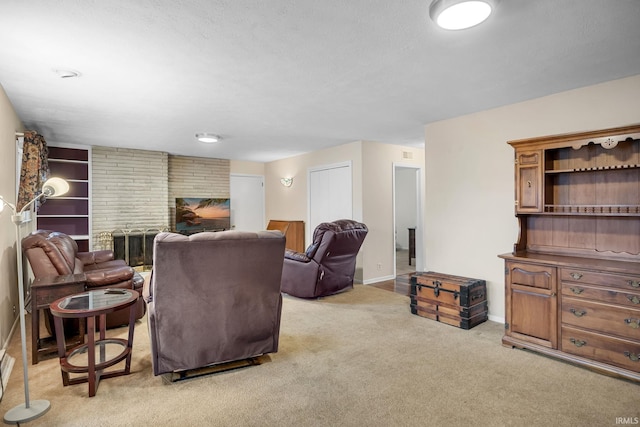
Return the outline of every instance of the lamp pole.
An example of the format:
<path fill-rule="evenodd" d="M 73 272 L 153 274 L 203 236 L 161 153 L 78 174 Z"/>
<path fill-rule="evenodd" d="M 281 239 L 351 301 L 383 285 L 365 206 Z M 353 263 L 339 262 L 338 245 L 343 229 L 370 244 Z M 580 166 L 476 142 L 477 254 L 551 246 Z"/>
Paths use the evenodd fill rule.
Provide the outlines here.
<path fill-rule="evenodd" d="M 19 312 L 21 339 L 25 402 L 11 409 L 5 413 L 4 420 L 5 424 L 18 424 L 30 421 L 39 417 L 45 413 L 50 409 L 50 402 L 47 400 L 38 400 L 30 401 L 29 393 L 27 351 L 26 344 L 25 311 L 24 295 L 23 272 L 21 234 L 20 230 L 24 222 L 23 216 L 24 208 L 17 215 L 13 208 L 12 222 L 14 223 L 16 231 L 16 249 L 19 303 Z M 40 197 L 39 195 L 34 201 Z M 8 205 L 12 208 L 14 206 Z"/>
<path fill-rule="evenodd" d="M 18 424 L 33 420 L 41 416 L 49 410 L 51 406 L 49 400 L 38 400 L 30 401 L 28 379 L 28 369 L 26 339 L 23 270 L 21 236 L 21 229 L 22 225 L 31 220 L 23 218 L 25 211 L 34 203 L 42 197 L 55 197 L 65 194 L 69 189 L 68 183 L 63 179 L 53 177 L 46 181 L 43 186 L 42 192 L 29 202 L 18 212 L 14 205 L 6 201 L 0 196 L 0 211 L 4 204 L 9 206 L 13 213 L 11 218 L 16 228 L 16 248 L 17 270 L 19 301 L 19 314 L 21 338 L 21 346 L 23 369 L 25 402 L 11 409 L 5 413 L 4 420 L 5 424 Z"/>

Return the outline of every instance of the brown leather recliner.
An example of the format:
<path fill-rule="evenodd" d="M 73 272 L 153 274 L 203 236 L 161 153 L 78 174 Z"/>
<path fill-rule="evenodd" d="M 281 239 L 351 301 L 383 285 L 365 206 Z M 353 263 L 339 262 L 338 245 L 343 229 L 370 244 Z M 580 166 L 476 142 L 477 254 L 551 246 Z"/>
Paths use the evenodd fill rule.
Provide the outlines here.
<path fill-rule="evenodd" d="M 278 348 L 282 298 L 280 288 L 285 238 L 280 231 L 245 232 L 244 231 L 201 232 L 189 236 L 164 232 L 154 238 L 154 259 L 151 279 L 145 284 L 144 297 L 148 307 L 147 321 L 149 329 L 153 371 L 154 375 L 187 371 L 221 363 L 248 359 L 269 353 L 277 352 Z"/>
<path fill-rule="evenodd" d="M 283 268 L 281 290 L 290 295 L 303 298 L 314 298 L 333 294 L 353 288 L 353 284 L 357 254 L 368 232 L 366 225 L 352 220 L 343 219 L 332 222 L 321 223 L 316 228 L 313 235 L 313 242 L 303 254 L 286 249 Z"/>
<path fill-rule="evenodd" d="M 28 260 L 32 270 L 36 278 L 61 275 L 80 274 L 84 275 L 86 290 L 109 288 L 124 288 L 137 290 L 141 295 L 145 280 L 123 260 L 115 260 L 112 250 L 104 250 L 89 252 L 78 252 L 77 243 L 69 236 L 63 233 L 46 230 L 37 230 L 22 239 L 22 249 Z M 107 315 L 107 328 L 115 327 L 128 324 L 129 320 L 128 308 Z M 142 296 L 136 304 L 137 312 L 136 319 L 143 317 L 146 309 Z M 47 324 L 48 329 L 52 332 L 51 327 Z"/>

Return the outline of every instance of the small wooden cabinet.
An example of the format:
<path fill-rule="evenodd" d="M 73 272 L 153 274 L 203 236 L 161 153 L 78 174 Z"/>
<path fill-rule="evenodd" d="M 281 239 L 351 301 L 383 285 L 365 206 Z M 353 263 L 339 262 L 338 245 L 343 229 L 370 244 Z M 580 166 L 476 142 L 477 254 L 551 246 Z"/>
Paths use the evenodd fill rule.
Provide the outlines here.
<path fill-rule="evenodd" d="M 516 209 L 518 213 L 535 212 L 542 212 L 542 176 L 541 172 L 542 156 L 542 150 L 535 150 L 533 151 L 523 151 L 518 153 L 516 157 Z"/>
<path fill-rule="evenodd" d="M 640 381 L 640 125 L 591 132 L 509 141 L 515 151 L 515 211 L 521 231 L 512 253 L 500 255 L 505 261 L 505 287 L 506 311 L 504 345 L 525 348 L 587 366 L 607 374 Z"/>
<path fill-rule="evenodd" d="M 506 300 L 508 304 L 506 324 L 506 335 L 510 337 L 544 346 L 553 349 L 557 344 L 557 323 L 555 313 L 557 309 L 557 295 L 556 272 L 555 267 L 545 265 L 506 261 L 506 280 L 509 285 L 509 293 Z"/>
<path fill-rule="evenodd" d="M 285 236 L 286 241 L 285 248 L 298 252 L 303 252 L 306 250 L 305 243 L 305 238 L 304 221 L 273 220 L 270 220 L 266 230 L 280 230 Z"/>

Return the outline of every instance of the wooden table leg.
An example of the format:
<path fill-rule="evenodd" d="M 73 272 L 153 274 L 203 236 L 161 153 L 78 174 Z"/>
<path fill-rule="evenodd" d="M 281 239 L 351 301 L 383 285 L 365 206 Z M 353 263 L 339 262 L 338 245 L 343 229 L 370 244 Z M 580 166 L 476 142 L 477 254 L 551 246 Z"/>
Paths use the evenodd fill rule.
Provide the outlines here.
<path fill-rule="evenodd" d="M 62 362 L 66 357 L 66 343 L 64 335 L 63 319 L 59 317 L 54 317 L 54 324 L 56 336 L 56 340 L 58 351 L 58 357 Z M 63 386 L 68 386 L 70 382 L 69 381 L 69 373 L 61 369 L 62 376 L 63 382 Z"/>
<path fill-rule="evenodd" d="M 33 303 L 32 306 L 33 307 L 31 315 L 32 319 L 32 347 L 31 345 L 32 353 L 32 364 L 34 365 L 38 363 L 39 355 L 39 309 L 35 308 L 35 303 Z"/>
<path fill-rule="evenodd" d="M 130 373 L 131 359 L 133 351 L 132 351 L 135 323 L 136 320 L 137 304 L 134 304 L 129 307 L 129 331 L 127 345 L 129 349 L 129 353 L 126 358 L 125 371 L 126 375 Z"/>
<path fill-rule="evenodd" d="M 95 359 L 95 319 L 92 315 L 87 318 L 87 330 L 88 360 L 87 367 L 88 365 L 87 378 L 89 386 L 89 397 L 95 396 L 97 386 L 96 382 Z"/>

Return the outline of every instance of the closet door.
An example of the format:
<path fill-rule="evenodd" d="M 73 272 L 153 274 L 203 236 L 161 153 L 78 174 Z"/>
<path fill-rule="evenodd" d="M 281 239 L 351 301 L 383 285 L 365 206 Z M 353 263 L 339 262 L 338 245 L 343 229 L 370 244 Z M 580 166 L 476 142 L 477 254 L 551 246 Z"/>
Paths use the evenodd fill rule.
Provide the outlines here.
<path fill-rule="evenodd" d="M 247 231 L 257 231 L 265 229 L 264 184 L 264 177 L 256 175 L 230 174 L 231 224 L 232 229 Z"/>
<path fill-rule="evenodd" d="M 339 219 L 353 219 L 352 184 L 352 167 L 350 162 L 338 164 L 317 167 L 309 170 L 309 218 L 308 223 L 311 234 L 319 223 L 333 221 Z"/>

